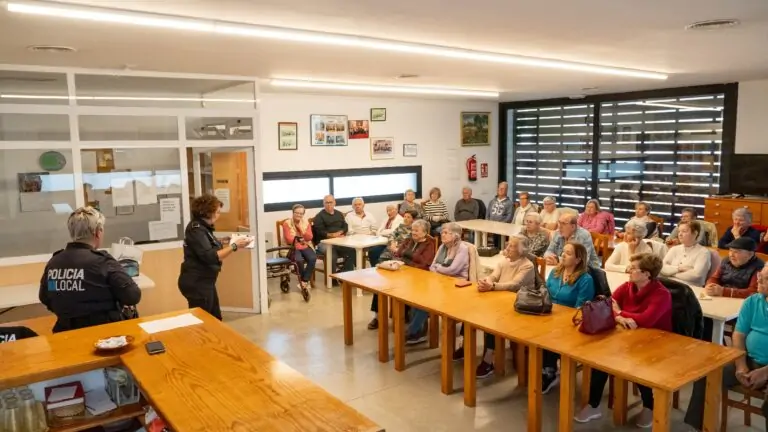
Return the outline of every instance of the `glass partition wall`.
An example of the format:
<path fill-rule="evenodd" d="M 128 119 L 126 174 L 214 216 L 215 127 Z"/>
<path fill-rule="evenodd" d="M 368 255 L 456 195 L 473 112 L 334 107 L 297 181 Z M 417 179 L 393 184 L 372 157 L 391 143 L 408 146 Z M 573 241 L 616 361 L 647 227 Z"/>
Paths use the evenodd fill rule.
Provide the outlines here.
<path fill-rule="evenodd" d="M 180 248 L 185 225 L 190 221 L 189 202 L 202 193 L 216 194 L 226 206 L 217 227 L 217 235 L 223 237 L 238 231 L 258 235 L 256 196 L 261 177 L 260 168 L 255 162 L 257 111 L 255 78 L 151 74 L 136 72 L 91 71 L 28 67 L 0 66 L 0 223 L 0 266 L 46 261 L 52 252 L 63 247 L 67 240 L 66 219 L 75 207 L 89 205 L 99 208 L 106 217 L 106 247 L 126 236 L 151 249 Z M 257 240 L 256 249 L 238 258 L 251 274 L 251 288 L 234 294 L 241 306 L 228 309 L 259 313 L 261 304 L 267 305 L 266 289 L 260 292 L 263 263 Z"/>

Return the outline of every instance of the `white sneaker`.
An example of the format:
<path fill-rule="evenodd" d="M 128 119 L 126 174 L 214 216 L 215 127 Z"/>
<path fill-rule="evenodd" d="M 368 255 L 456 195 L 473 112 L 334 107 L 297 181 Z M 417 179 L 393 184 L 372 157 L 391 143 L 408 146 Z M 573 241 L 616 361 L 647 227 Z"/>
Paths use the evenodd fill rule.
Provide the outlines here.
<path fill-rule="evenodd" d="M 602 411 L 598 408 L 594 408 L 590 405 L 586 405 L 575 417 L 574 415 L 574 420 L 579 423 L 586 423 L 592 420 L 600 419 L 602 416 Z"/>
<path fill-rule="evenodd" d="M 649 409 L 643 408 L 636 418 L 636 426 L 640 428 L 651 428 L 653 424 L 653 412 Z"/>

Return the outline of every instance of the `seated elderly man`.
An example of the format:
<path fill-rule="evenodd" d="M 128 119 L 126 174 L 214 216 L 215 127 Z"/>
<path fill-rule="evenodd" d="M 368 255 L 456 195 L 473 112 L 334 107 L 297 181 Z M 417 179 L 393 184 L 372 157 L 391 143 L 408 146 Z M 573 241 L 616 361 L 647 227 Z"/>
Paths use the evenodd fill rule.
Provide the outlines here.
<path fill-rule="evenodd" d="M 375 235 L 377 230 L 377 222 L 374 216 L 365 212 L 364 208 L 365 204 L 361 196 L 353 199 L 352 203 L 353 211 L 348 213 L 345 218 L 348 226 L 348 235 L 355 235 L 359 234 L 370 235 Z"/>
<path fill-rule="evenodd" d="M 697 219 L 697 213 L 694 208 L 684 208 L 681 212 L 680 223 L 686 223 Z M 697 243 L 706 247 L 710 245 L 711 243 L 708 237 L 709 233 L 706 228 L 702 225 L 696 239 Z M 679 228 L 679 224 L 677 225 L 666 239 L 666 244 L 670 246 L 680 245 L 680 241 L 678 237 Z"/>
<path fill-rule="evenodd" d="M 313 239 L 317 247 L 317 252 L 324 255 L 328 247 L 321 241 L 325 239 L 343 237 L 347 235 L 349 231 L 348 224 L 343 214 L 335 208 L 336 202 L 333 195 L 326 195 L 323 200 L 324 209 L 316 214 L 313 225 Z M 354 269 L 355 261 L 355 250 L 350 248 L 342 247 L 333 247 L 332 252 L 331 263 L 336 263 L 339 257 L 344 258 L 344 271 L 350 271 Z M 333 284 L 338 284 L 337 280 L 333 279 Z"/>
<path fill-rule="evenodd" d="M 745 300 L 740 310 L 733 334 L 733 348 L 746 351 L 747 355 L 736 360 L 733 364 L 726 366 L 723 370 L 722 380 L 723 392 L 737 385 L 756 390 L 763 389 L 768 381 L 768 312 L 768 267 L 761 269 L 758 275 L 758 292 Z M 705 404 L 706 379 L 701 379 L 695 383 L 684 422 L 698 430 L 702 430 Z M 768 401 L 764 400 L 762 406 L 762 413 L 766 420 L 766 427 L 768 431 Z"/>
<path fill-rule="evenodd" d="M 728 244 L 737 239 L 744 237 L 750 238 L 755 241 L 756 244 L 759 244 L 761 240 L 761 235 L 759 231 L 752 226 L 753 215 L 748 209 L 738 208 L 732 214 L 732 220 L 733 224 L 721 237 L 718 243 L 718 248 L 723 249 L 728 248 Z"/>
<path fill-rule="evenodd" d="M 464 221 L 478 219 L 479 217 L 479 206 L 478 201 L 472 198 L 472 189 L 468 187 L 464 187 L 462 190 L 462 198 L 456 202 L 454 212 L 454 221 Z"/>
<path fill-rule="evenodd" d="M 766 264 L 755 255 L 756 242 L 748 237 L 740 237 L 727 245 L 729 252 L 727 260 L 723 260 L 719 268 L 706 282 L 705 289 L 708 295 L 741 298 L 746 298 L 753 294 L 757 291 L 757 274 Z"/>
<path fill-rule="evenodd" d="M 586 248 L 588 257 L 587 264 L 592 267 L 597 268 L 601 268 L 601 261 L 597 255 L 594 246 L 591 235 L 588 231 L 577 226 L 578 216 L 571 214 L 562 214 L 558 223 L 558 229 L 554 234 L 553 238 L 544 255 L 548 265 L 556 265 L 559 261 L 566 243 L 570 241 L 576 242 L 581 244 Z"/>
<path fill-rule="evenodd" d="M 556 202 L 554 198 L 550 196 L 546 196 L 543 201 L 543 207 L 540 213 L 542 221 L 541 226 L 546 229 L 553 231 L 557 228 L 557 224 L 560 216 L 560 210 L 556 206 Z"/>
<path fill-rule="evenodd" d="M 541 216 L 537 213 L 528 213 L 525 218 L 525 227 L 521 230 L 521 234 L 528 240 L 526 250 L 537 257 L 542 257 L 549 246 L 550 240 L 549 232 L 541 228 Z"/>

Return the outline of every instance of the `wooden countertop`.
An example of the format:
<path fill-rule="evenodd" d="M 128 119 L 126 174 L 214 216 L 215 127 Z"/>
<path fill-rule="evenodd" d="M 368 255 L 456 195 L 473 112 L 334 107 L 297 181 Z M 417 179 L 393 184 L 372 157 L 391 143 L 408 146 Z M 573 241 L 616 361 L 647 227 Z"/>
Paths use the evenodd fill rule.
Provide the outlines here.
<path fill-rule="evenodd" d="M 191 311 L 203 324 L 179 328 L 149 335 L 136 324 L 178 315 L 187 311 L 170 313 L 19 341 L 0 345 L 0 389 L 39 381 L 114 365 L 122 364 L 131 371 L 149 401 L 175 431 L 242 431 L 249 430 L 290 432 L 295 431 L 373 432 L 383 430 L 368 419 L 241 336 L 230 328 L 199 309 Z M 130 350 L 117 355 L 100 355 L 94 351 L 93 344 L 97 339 L 113 335 L 131 335 L 137 338 Z M 148 340 L 161 340 L 166 348 L 166 353 L 149 357 L 143 345 Z"/>

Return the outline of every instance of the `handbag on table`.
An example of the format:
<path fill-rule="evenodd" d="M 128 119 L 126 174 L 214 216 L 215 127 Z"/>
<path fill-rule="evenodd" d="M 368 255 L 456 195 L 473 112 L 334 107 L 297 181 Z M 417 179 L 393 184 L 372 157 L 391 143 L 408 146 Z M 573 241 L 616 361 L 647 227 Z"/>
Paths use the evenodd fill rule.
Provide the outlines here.
<path fill-rule="evenodd" d="M 583 333 L 592 335 L 608 331 L 615 328 L 616 324 L 612 304 L 612 298 L 600 295 L 593 301 L 587 301 L 577 310 L 572 320 L 573 324 L 579 327 L 579 331 Z"/>
<path fill-rule="evenodd" d="M 524 314 L 539 315 L 544 315 L 552 313 L 552 303 L 549 292 L 545 286 L 541 286 L 540 288 L 532 287 L 526 287 L 517 292 L 514 308 L 516 312 Z"/>

